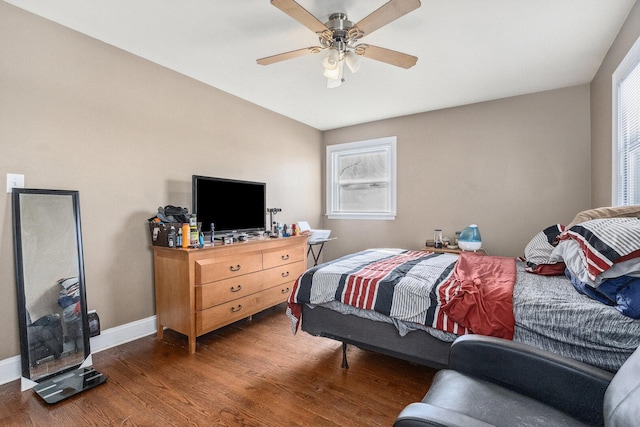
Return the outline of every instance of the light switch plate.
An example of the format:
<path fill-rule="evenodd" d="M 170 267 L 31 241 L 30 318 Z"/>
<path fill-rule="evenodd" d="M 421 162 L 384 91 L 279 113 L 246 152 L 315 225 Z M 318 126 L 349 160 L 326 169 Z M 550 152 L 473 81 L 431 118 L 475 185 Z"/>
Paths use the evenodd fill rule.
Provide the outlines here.
<path fill-rule="evenodd" d="M 13 188 L 24 188 L 24 174 L 17 174 L 7 173 L 7 193 L 11 193 Z"/>

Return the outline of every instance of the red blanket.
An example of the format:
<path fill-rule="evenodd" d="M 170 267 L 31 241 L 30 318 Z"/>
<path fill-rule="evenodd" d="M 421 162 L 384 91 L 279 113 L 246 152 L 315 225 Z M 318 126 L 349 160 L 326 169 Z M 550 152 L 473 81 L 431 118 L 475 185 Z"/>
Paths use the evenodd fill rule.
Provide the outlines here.
<path fill-rule="evenodd" d="M 440 291 L 441 297 L 445 302 L 442 306 L 442 310 L 454 321 L 470 329 L 477 334 L 494 336 L 509 339 L 513 338 L 515 321 L 513 313 L 513 290 L 516 278 L 516 266 L 514 258 L 487 256 L 480 254 L 463 251 L 456 265 L 453 277 L 449 280 L 449 284 L 441 287 Z"/>

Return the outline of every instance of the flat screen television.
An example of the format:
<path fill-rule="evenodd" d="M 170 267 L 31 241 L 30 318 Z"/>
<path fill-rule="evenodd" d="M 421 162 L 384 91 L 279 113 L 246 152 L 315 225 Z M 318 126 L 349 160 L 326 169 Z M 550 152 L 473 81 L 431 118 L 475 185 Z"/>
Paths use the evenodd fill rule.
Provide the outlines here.
<path fill-rule="evenodd" d="M 266 223 L 266 183 L 193 175 L 192 180 L 192 212 L 196 214 L 198 222 L 202 222 L 202 231 L 210 232 L 212 222 L 215 228 L 214 235 L 220 235 L 234 233 L 243 233 L 264 232 Z"/>

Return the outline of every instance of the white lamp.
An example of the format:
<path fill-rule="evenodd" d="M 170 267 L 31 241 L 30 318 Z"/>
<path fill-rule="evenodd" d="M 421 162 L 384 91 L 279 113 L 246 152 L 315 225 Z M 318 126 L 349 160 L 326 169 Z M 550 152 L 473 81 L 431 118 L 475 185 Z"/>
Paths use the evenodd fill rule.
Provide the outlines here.
<path fill-rule="evenodd" d="M 343 80 L 343 76 L 344 62 L 340 61 L 336 69 L 332 70 L 325 70 L 324 74 L 327 79 L 327 88 L 335 88 L 341 86 Z"/>
<path fill-rule="evenodd" d="M 360 68 L 361 64 L 361 57 L 355 53 L 351 52 L 347 52 L 345 56 L 345 60 L 347 64 L 347 65 L 352 73 L 356 73 Z"/>
<path fill-rule="evenodd" d="M 324 76 L 328 78 L 329 79 L 340 79 L 342 78 L 343 70 L 343 63 L 342 61 L 338 63 L 337 63 L 335 68 L 333 69 L 325 69 L 324 74 Z"/>
<path fill-rule="evenodd" d="M 326 71 L 338 69 L 339 57 L 339 52 L 335 49 L 331 48 L 323 60 L 323 65 Z"/>

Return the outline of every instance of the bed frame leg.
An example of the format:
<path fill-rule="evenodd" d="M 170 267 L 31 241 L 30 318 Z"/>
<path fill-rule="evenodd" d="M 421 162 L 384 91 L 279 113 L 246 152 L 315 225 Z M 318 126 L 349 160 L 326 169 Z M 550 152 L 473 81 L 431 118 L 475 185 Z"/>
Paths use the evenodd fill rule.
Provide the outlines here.
<path fill-rule="evenodd" d="M 349 368 L 347 360 L 347 343 L 345 342 L 342 343 L 342 348 L 343 356 L 342 363 L 341 367 L 344 369 L 348 369 Z"/>

